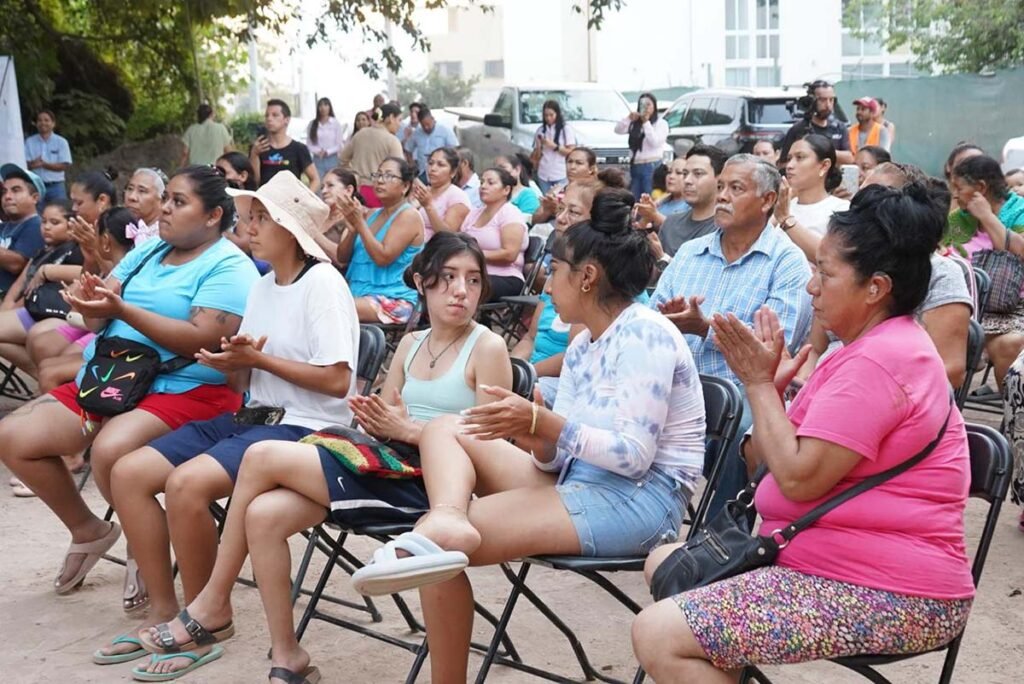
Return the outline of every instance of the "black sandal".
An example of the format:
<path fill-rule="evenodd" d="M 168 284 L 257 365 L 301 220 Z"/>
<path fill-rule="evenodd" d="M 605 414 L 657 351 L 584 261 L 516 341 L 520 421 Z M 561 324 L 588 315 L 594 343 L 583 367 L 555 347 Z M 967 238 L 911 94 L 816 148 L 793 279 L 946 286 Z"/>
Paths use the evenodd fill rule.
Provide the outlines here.
<path fill-rule="evenodd" d="M 269 679 L 279 679 L 283 681 L 287 684 L 317 684 L 321 681 L 321 676 L 317 667 L 309 666 L 301 674 L 282 667 L 273 667 L 269 673 Z"/>
<path fill-rule="evenodd" d="M 147 634 L 141 639 L 146 650 L 153 653 L 164 654 L 181 653 L 195 650 L 201 647 L 222 642 L 233 636 L 236 632 L 232 621 L 211 632 L 190 616 L 187 609 L 183 609 L 178 617 L 191 637 L 188 642 L 177 643 L 167 623 L 159 623 L 155 628 L 158 633 L 156 642 L 152 642 Z"/>

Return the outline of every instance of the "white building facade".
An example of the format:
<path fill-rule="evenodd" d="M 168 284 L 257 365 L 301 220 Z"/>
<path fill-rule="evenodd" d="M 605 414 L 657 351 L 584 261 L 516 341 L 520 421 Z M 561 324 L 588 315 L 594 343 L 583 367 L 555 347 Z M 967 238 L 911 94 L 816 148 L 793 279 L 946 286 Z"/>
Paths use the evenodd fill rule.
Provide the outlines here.
<path fill-rule="evenodd" d="M 833 80 L 885 76 L 915 76 L 909 53 L 891 54 L 872 41 L 856 38 L 842 24 L 843 0 L 630 0 L 620 11 L 608 13 L 600 31 L 587 30 L 588 0 L 491 0 L 495 10 L 485 13 L 477 7 L 448 7 L 446 28 L 433 21 L 429 62 L 446 73 L 481 77 L 479 98 L 487 105 L 502 82 L 537 80 L 597 81 L 626 91 L 678 86 L 772 86 L 801 83 L 818 78 Z M 863 25 L 870 26 L 874 17 L 859 17 Z"/>

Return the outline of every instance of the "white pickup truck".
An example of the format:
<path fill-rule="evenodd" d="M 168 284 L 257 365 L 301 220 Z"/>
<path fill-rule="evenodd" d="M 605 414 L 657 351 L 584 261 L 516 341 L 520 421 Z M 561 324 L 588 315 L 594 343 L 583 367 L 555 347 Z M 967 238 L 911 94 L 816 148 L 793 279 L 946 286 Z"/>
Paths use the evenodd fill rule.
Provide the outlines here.
<path fill-rule="evenodd" d="M 593 149 L 600 166 L 617 166 L 628 172 L 630 157 L 626 135 L 614 133 L 614 125 L 629 114 L 631 107 L 619 92 L 611 88 L 591 83 L 540 83 L 504 86 L 489 114 L 473 108 L 447 108 L 446 111 L 459 117 L 455 132 L 462 146 L 469 148 L 475 154 L 477 171 L 491 166 L 496 156 L 517 152 L 529 155 L 533 149 L 538 128 L 541 124 L 543 102 L 552 99 L 558 101 L 566 121 L 576 133 L 578 144 Z M 672 161 L 672 150 L 667 144 L 664 149 L 665 162 Z"/>

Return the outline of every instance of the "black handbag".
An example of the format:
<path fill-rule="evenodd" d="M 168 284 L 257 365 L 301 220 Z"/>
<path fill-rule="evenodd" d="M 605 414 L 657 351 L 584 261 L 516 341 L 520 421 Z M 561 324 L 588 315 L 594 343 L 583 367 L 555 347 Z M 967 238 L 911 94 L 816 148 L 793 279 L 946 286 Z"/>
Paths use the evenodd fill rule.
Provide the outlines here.
<path fill-rule="evenodd" d="M 195 360 L 176 357 L 162 363 L 158 350 L 146 344 L 117 336 L 107 336 L 108 327 L 97 337 L 93 356 L 85 366 L 76 401 L 84 413 L 110 417 L 133 410 L 148 394 L 153 383 L 157 376 L 175 371 L 192 364 Z M 122 295 L 130 282 L 156 253 L 165 253 L 171 250 L 169 245 L 167 249 L 156 249 L 144 258 L 136 268 L 125 280 L 121 287 Z"/>
<path fill-rule="evenodd" d="M 24 307 L 29 315 L 36 321 L 52 318 L 65 319 L 71 310 L 71 306 L 65 301 L 62 295 L 63 285 L 55 282 L 48 282 L 41 285 L 27 295 L 24 301 Z"/>
<path fill-rule="evenodd" d="M 780 550 L 786 547 L 798 533 L 810 526 L 823 516 L 858 495 L 891 479 L 917 465 L 935 449 L 945 434 L 954 405 L 951 392 L 949 412 L 937 436 L 916 455 L 887 470 L 869 477 L 822 503 L 783 529 L 776 529 L 769 536 L 752 535 L 750 523 L 755 490 L 767 472 L 765 464 L 760 466 L 751 482 L 708 523 L 680 547 L 673 551 L 656 569 L 651 582 L 651 591 L 655 600 L 660 600 L 762 567 L 773 564 Z"/>

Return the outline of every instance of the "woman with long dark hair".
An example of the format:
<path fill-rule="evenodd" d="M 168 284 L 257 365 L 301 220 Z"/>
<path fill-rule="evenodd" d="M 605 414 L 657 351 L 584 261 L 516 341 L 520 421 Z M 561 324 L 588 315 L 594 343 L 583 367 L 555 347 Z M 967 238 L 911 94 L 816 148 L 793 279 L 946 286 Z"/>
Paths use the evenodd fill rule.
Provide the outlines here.
<path fill-rule="evenodd" d="M 538 160 L 536 167 L 538 185 L 542 194 L 546 194 L 554 186 L 567 184 L 566 158 L 578 144 L 575 132 L 566 122 L 558 100 L 551 99 L 544 102 L 542 109 L 542 118 L 543 122 L 537 130 L 534 153 L 534 158 Z"/>
<path fill-rule="evenodd" d="M 666 123 L 658 114 L 656 97 L 648 92 L 640 95 L 636 111 L 632 112 L 616 124 L 614 131 L 618 134 L 628 134 L 628 143 L 631 154 L 630 165 L 630 189 L 636 198 L 653 191 L 653 178 L 654 170 L 662 160 L 664 147 L 669 131 Z"/>
<path fill-rule="evenodd" d="M 331 101 L 324 96 L 317 101 L 317 116 L 309 123 L 307 145 L 321 179 L 327 172 L 338 165 L 338 155 L 343 142 L 343 130 L 335 115 Z"/>

